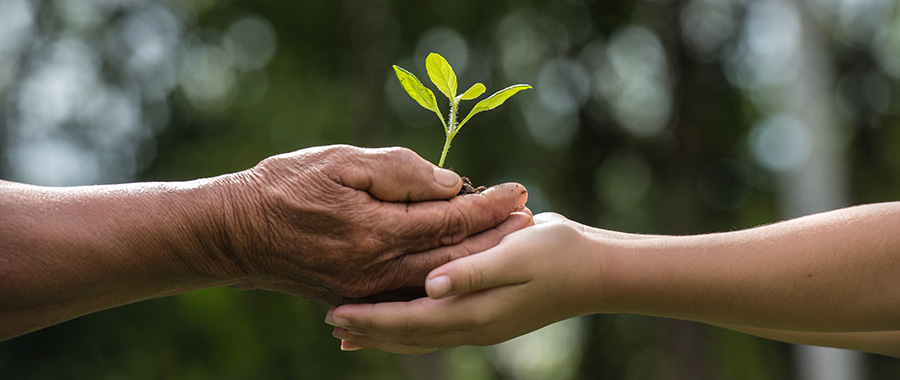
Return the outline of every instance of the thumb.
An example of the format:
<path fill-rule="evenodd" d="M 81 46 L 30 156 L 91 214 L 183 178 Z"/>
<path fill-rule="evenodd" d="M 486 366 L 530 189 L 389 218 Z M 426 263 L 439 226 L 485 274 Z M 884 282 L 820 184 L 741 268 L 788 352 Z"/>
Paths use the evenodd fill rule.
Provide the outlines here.
<path fill-rule="evenodd" d="M 437 167 L 407 148 L 381 148 L 379 149 L 361 149 L 353 163 L 342 170 L 340 176 L 343 184 L 354 189 L 365 191 L 379 200 L 391 202 L 410 202 L 449 199 L 458 193 L 462 185 L 460 177 L 455 172 Z"/>
<path fill-rule="evenodd" d="M 423 281 L 427 274 L 440 266 L 457 259 L 478 253 L 489 249 L 500 243 L 505 236 L 534 224 L 530 214 L 523 212 L 514 212 L 502 223 L 489 229 L 468 237 L 459 244 L 439 247 L 428 251 L 405 255 L 397 260 L 398 266 L 395 272 L 401 275 L 395 276 L 400 282 L 391 284 L 395 287 L 422 289 Z"/>
<path fill-rule="evenodd" d="M 513 256 L 511 251 L 502 243 L 489 250 L 452 261 L 434 270 L 427 276 L 425 286 L 427 294 L 434 299 L 439 299 L 454 295 L 462 294 L 495 287 L 523 282 L 525 279 L 515 273 L 510 262 Z"/>

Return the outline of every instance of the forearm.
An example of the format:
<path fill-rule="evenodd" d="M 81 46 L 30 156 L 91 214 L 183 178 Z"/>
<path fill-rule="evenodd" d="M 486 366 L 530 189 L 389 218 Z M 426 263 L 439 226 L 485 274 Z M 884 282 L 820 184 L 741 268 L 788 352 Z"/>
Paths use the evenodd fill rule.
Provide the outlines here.
<path fill-rule="evenodd" d="M 900 330 L 900 240 L 896 231 L 900 221 L 900 203 L 883 203 L 839 210 L 748 230 L 709 235 L 606 242 L 609 253 L 603 255 L 605 262 L 602 283 L 603 294 L 597 296 L 595 312 L 620 312 L 646 314 L 699 321 L 713 324 L 796 331 L 881 331 Z"/>
<path fill-rule="evenodd" d="M 151 183 L 61 188 L 51 188 L 0 182 L 0 283 L 0 339 L 5 339 L 98 310 L 151 298 L 180 293 L 194 289 L 229 283 L 234 274 L 223 271 L 213 264 L 215 258 L 227 259 L 217 247 L 201 246 L 201 241 L 215 241 L 215 212 L 224 208 L 208 184 L 212 179 L 180 183 Z"/>

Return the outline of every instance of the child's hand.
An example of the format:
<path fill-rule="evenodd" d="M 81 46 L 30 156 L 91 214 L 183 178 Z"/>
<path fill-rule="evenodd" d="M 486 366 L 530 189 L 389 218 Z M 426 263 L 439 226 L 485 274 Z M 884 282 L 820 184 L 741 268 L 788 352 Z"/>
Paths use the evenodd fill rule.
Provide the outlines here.
<path fill-rule="evenodd" d="M 490 345 L 502 342 L 561 320 L 588 313 L 591 300 L 599 294 L 599 272 L 603 263 L 599 255 L 589 253 L 585 227 L 555 214 L 541 214 L 534 217 L 536 225 L 513 233 L 503 239 L 499 245 L 486 251 L 450 262 L 432 271 L 427 278 L 426 289 L 430 297 L 406 302 L 342 305 L 329 311 L 325 322 L 335 326 L 334 336 L 342 339 L 342 349 L 374 348 L 395 353 L 422 353 L 459 345 Z"/>

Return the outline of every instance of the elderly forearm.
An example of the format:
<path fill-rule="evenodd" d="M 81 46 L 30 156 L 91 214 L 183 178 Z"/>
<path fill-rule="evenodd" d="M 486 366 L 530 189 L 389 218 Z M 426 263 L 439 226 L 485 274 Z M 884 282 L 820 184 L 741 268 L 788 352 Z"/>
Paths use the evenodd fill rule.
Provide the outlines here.
<path fill-rule="evenodd" d="M 900 240 L 900 202 L 860 206 L 824 213 L 748 230 L 709 235 L 624 241 L 616 241 L 608 256 L 602 281 L 603 298 L 598 304 L 598 312 L 626 312 L 686 319 L 721 325 L 733 325 L 782 330 L 847 332 L 900 330 Z"/>
<path fill-rule="evenodd" d="M 215 285 L 230 284 L 236 274 L 223 270 L 224 265 L 214 265 L 218 259 L 227 260 L 222 251 L 201 244 L 216 240 L 216 212 L 221 212 L 223 204 L 209 183 L 218 179 L 178 183 L 148 183 L 121 185 L 51 188 L 0 182 L 0 313 L 0 339 L 5 339 L 95 311 L 133 302 Z"/>

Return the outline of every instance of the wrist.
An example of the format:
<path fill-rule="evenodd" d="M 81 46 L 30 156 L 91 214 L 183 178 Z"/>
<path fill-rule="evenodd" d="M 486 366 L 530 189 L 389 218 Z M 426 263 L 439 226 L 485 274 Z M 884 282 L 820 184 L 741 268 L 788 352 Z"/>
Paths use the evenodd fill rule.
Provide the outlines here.
<path fill-rule="evenodd" d="M 609 250 L 613 249 L 606 240 L 590 233 L 587 229 L 573 223 L 565 226 L 571 229 L 572 234 L 561 235 L 560 247 L 564 247 L 569 259 L 564 272 L 555 275 L 563 279 L 564 292 L 570 295 L 573 310 L 569 310 L 567 317 L 595 314 L 609 313 L 610 303 L 608 274 L 615 271 L 610 259 L 614 254 Z"/>
<path fill-rule="evenodd" d="M 106 204 L 116 208 L 119 215 L 110 217 L 106 223 L 114 232 L 110 236 L 122 236 L 120 250 L 132 258 L 132 274 L 138 278 L 145 277 L 147 281 L 165 283 L 165 294 L 177 294 L 192 290 L 218 286 L 234 285 L 246 280 L 243 263 L 237 259 L 231 236 L 229 223 L 235 213 L 234 207 L 235 201 L 231 190 L 234 180 L 231 175 L 181 182 L 142 183 L 123 185 L 115 185 L 107 191 Z"/>
<path fill-rule="evenodd" d="M 175 262 L 185 262 L 188 276 L 220 285 L 237 285 L 249 281 L 251 271 L 247 258 L 244 254 L 252 244 L 240 237 L 246 235 L 247 225 L 251 224 L 257 213 L 247 207 L 248 173 L 240 172 L 209 178 L 200 179 L 179 184 L 178 197 L 181 213 L 175 217 L 184 228 L 179 228 L 172 240 L 181 246 L 170 253 L 176 255 Z"/>
<path fill-rule="evenodd" d="M 703 269 L 702 259 L 696 254 L 710 249 L 701 247 L 705 241 L 701 238 L 689 236 L 660 236 L 655 238 L 628 240 L 615 240 L 609 250 L 607 271 L 604 284 L 607 297 L 604 313 L 629 313 L 685 319 L 692 319 L 686 312 L 696 305 L 700 299 L 706 297 L 720 285 L 724 285 L 723 281 L 708 282 L 710 271 Z"/>
<path fill-rule="evenodd" d="M 594 295 L 587 304 L 591 308 L 590 312 L 594 314 L 609 314 L 634 312 L 635 298 L 644 296 L 640 293 L 641 286 L 634 286 L 635 280 L 640 277 L 635 274 L 634 270 L 639 268 L 635 261 L 640 260 L 647 252 L 661 249 L 661 240 L 640 238 L 632 239 L 611 238 L 589 234 L 585 238 L 587 244 L 593 247 L 592 267 L 597 268 L 590 279 Z"/>

